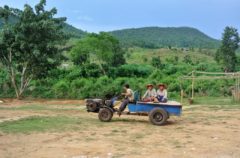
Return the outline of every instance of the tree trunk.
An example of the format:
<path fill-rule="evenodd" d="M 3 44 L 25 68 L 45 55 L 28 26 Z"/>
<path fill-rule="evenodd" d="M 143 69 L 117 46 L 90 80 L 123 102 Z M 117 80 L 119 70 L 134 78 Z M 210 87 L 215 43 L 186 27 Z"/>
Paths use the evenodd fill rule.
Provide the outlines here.
<path fill-rule="evenodd" d="M 10 50 L 9 52 L 7 61 L 8 65 L 9 72 L 11 80 L 12 85 L 15 91 L 16 97 L 17 99 L 21 99 L 21 98 L 23 94 L 30 82 L 32 78 L 29 75 L 27 78 L 26 73 L 26 72 L 28 64 L 27 63 L 23 64 L 23 68 L 22 68 L 20 84 L 17 84 L 16 81 L 16 71 L 13 64 L 12 59 L 12 51 Z M 18 86 L 19 85 L 21 86 Z"/>
<path fill-rule="evenodd" d="M 101 63 L 99 63 L 99 66 L 103 73 L 103 75 L 106 75 L 106 71 L 104 69 Z"/>

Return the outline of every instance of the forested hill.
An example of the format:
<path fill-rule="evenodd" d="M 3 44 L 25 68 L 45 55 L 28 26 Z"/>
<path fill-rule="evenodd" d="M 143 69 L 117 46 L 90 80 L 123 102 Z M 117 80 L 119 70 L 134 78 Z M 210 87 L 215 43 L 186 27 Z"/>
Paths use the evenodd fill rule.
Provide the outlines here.
<path fill-rule="evenodd" d="M 150 48 L 169 47 L 167 46 L 176 47 L 182 47 L 213 48 L 217 48 L 221 42 L 217 40 L 210 37 L 198 30 L 194 28 L 186 27 L 143 27 L 145 28 L 140 28 L 126 29 L 109 32 L 113 35 L 120 40 L 120 42 L 126 46 L 137 46 L 141 47 Z"/>
<path fill-rule="evenodd" d="M 86 34 L 87 36 L 87 32 L 84 31 L 74 27 L 75 26 L 73 26 L 69 24 L 65 23 L 63 30 L 64 32 L 72 37 L 81 38 L 85 36 Z"/>
<path fill-rule="evenodd" d="M 63 29 L 64 32 L 71 37 L 80 38 L 84 37 L 84 36 L 88 33 L 84 31 L 76 28 L 69 24 L 65 23 Z M 18 19 L 15 17 L 11 16 L 9 19 L 9 22 L 12 23 L 17 22 Z M 0 19 L 0 30 L 3 25 L 3 21 L 4 20 Z"/>
<path fill-rule="evenodd" d="M 168 46 L 175 47 L 183 47 L 206 48 L 217 48 L 221 42 L 217 40 L 210 37 L 198 30 L 194 28 L 186 27 L 145 27 L 143 28 L 138 28 L 118 30 L 110 32 L 115 37 L 120 40 L 120 41 L 124 46 L 129 47 L 136 46 L 146 48 L 153 48 L 170 47 Z M 64 29 L 63 27 L 64 32 L 72 37 L 79 38 L 81 38 L 88 34 L 87 33 L 70 25 L 66 23 L 65 22 Z M 18 18 L 11 17 L 9 21 L 12 22 L 16 22 Z M 3 24 L 1 18 L 0 21 L 0 28 L 1 28 Z"/>

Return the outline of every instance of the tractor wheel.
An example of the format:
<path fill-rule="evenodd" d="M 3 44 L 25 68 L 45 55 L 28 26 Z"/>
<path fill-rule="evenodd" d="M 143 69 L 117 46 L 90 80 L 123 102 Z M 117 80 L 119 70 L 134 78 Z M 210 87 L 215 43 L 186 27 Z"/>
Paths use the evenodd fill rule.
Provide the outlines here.
<path fill-rule="evenodd" d="M 111 121 L 111 120 L 113 116 L 113 111 L 112 113 L 111 109 L 107 108 L 101 108 L 98 114 L 99 120 L 104 121 L 102 122 L 107 122 Z"/>
<path fill-rule="evenodd" d="M 158 108 L 154 108 L 149 114 L 149 119 L 151 123 L 155 125 L 159 125 L 159 126 L 164 124 L 168 118 L 169 117 L 167 113 L 164 109 Z"/>

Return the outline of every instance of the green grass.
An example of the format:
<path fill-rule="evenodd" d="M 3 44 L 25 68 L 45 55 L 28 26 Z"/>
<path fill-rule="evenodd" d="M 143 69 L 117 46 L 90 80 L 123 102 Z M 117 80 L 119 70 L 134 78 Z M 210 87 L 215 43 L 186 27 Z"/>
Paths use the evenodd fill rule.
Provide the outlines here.
<path fill-rule="evenodd" d="M 202 105 L 203 107 L 207 107 L 213 109 L 240 109 L 240 102 L 233 101 L 232 97 L 196 97 L 194 98 L 194 102 L 192 106 L 193 110 L 194 109 L 194 105 Z M 188 100 L 186 99 L 183 100 L 183 105 L 188 106 L 189 106 Z"/>
<path fill-rule="evenodd" d="M 98 120 L 97 117 L 88 117 L 88 115 L 84 115 L 85 109 L 77 109 L 78 105 L 76 108 L 67 106 L 62 108 L 64 106 L 58 106 L 60 107 L 49 105 L 27 105 L 25 106 L 14 107 L 6 108 L 0 108 L 0 109 L 9 110 L 38 111 L 45 110 L 49 110 L 53 112 L 57 112 L 62 111 L 63 113 L 68 111 L 63 110 L 74 110 L 79 112 L 79 115 L 71 116 L 64 116 L 60 115 L 49 117 L 38 116 L 34 116 L 14 121 L 8 121 L 0 123 L 0 132 L 9 133 L 24 133 L 39 132 L 43 132 L 47 131 L 50 132 L 55 131 L 59 132 L 67 130 L 80 131 L 85 131 L 89 130 L 93 128 L 96 129 L 102 127 L 111 127 L 119 123 L 124 123 L 127 125 L 133 125 L 139 123 L 145 124 L 146 128 L 155 130 L 156 127 L 149 124 L 148 120 L 139 120 L 127 118 L 121 118 L 115 117 L 111 122 L 107 123 L 103 123 Z M 196 106 L 197 110 L 200 107 L 205 107 L 214 110 L 225 110 L 240 109 L 240 103 L 233 102 L 231 97 L 196 97 L 194 100 L 194 104 L 189 107 L 194 109 L 194 105 L 202 105 L 200 106 Z M 111 134 L 117 135 L 121 135 L 122 133 L 126 133 L 126 131 L 117 129 L 119 128 L 112 128 Z M 185 98 L 183 105 L 187 107 L 187 101 Z M 143 135 L 137 135 L 136 138 L 143 138 Z M 192 118 L 187 118 L 190 120 Z"/>
<path fill-rule="evenodd" d="M 78 105 L 69 105 L 59 106 L 64 108 L 53 107 L 58 105 L 44 105 L 34 104 L 32 105 L 28 105 L 16 107 L 0 107 L 0 110 L 24 110 L 39 111 L 45 110 L 56 111 L 72 110 L 78 110 L 80 109 L 75 109 L 78 107 L 81 107 Z M 83 111 L 85 107 L 83 106 L 81 106 L 82 108 L 80 111 Z M 68 107 L 70 106 L 71 106 L 77 107 L 75 108 L 74 108 L 72 107 Z"/>
<path fill-rule="evenodd" d="M 198 104 L 213 105 L 226 105 L 230 106 L 239 105 L 240 107 L 240 103 L 238 102 L 233 101 L 232 97 L 196 97 L 194 100 L 194 104 Z"/>
<path fill-rule="evenodd" d="M 176 49 L 172 49 L 172 50 L 164 48 L 160 49 L 149 49 L 141 48 L 135 47 L 137 48 L 130 48 L 128 51 L 127 56 L 126 54 L 127 63 L 132 64 L 137 64 L 135 63 L 142 64 L 150 64 L 151 62 L 152 57 L 156 57 L 159 56 L 162 62 L 165 63 L 166 60 L 170 58 L 172 58 L 176 56 L 178 57 L 180 62 L 181 62 L 186 55 L 189 55 L 191 58 L 193 62 L 199 61 L 200 62 L 207 63 L 216 64 L 216 63 L 213 56 L 210 56 L 203 53 L 204 51 L 206 52 L 207 51 L 209 55 L 210 54 L 214 54 L 215 50 L 207 50 L 203 50 L 203 52 L 200 52 L 197 50 L 193 52 L 194 51 L 183 51 L 179 49 L 175 50 Z"/>
<path fill-rule="evenodd" d="M 79 122 L 79 119 L 71 117 L 60 116 L 54 117 L 42 117 L 32 116 L 34 117 L 30 117 L 14 121 L 5 121 L 7 122 L 0 123 L 0 131 L 7 133 L 26 133 L 35 132 L 53 131 L 63 131 L 81 122 Z"/>

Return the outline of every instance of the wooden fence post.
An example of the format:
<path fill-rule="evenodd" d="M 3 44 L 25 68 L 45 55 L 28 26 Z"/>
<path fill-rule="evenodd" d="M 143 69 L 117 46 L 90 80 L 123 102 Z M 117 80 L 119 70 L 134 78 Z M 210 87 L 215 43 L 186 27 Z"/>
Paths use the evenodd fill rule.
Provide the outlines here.
<path fill-rule="evenodd" d="M 194 97 L 194 71 L 192 71 L 192 96 L 191 98 L 193 101 Z"/>

